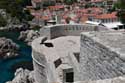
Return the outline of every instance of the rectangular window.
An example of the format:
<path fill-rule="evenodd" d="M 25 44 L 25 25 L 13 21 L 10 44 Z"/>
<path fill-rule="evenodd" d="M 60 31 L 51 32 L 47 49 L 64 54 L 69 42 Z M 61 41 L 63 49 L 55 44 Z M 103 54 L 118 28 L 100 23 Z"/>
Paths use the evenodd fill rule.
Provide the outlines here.
<path fill-rule="evenodd" d="M 73 79 L 74 73 L 72 72 L 67 72 L 66 75 L 66 82 L 73 82 L 74 80 Z"/>
<path fill-rule="evenodd" d="M 68 69 L 64 69 L 63 72 L 63 83 L 73 83 L 74 81 L 74 73 L 72 68 Z"/>

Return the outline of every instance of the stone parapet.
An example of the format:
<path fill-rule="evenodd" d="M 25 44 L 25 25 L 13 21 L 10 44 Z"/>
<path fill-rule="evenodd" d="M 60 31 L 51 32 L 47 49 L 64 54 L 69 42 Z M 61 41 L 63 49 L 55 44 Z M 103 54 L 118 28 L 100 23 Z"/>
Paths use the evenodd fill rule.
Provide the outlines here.
<path fill-rule="evenodd" d="M 80 25 L 82 24 L 56 24 L 58 25 L 46 26 L 40 30 L 42 31 L 40 32 L 41 36 L 46 36 L 50 39 L 56 38 L 62 36 L 80 36 L 81 31 L 82 32 L 95 31 L 105 31 L 110 30 L 104 27 L 92 25 L 86 24 Z"/>

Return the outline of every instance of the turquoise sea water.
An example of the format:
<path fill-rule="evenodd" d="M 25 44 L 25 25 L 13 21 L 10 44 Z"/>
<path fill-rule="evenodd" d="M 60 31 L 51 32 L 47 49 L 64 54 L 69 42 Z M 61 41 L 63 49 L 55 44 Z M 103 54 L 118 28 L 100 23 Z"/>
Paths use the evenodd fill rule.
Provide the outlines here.
<path fill-rule="evenodd" d="M 18 36 L 19 36 L 19 32 L 15 32 L 9 31 L 10 32 L 4 31 L 0 31 L 0 37 L 4 37 L 12 39 L 12 40 L 20 46 L 19 56 L 17 57 L 4 60 L 0 60 L 0 83 L 4 83 L 9 80 L 12 80 L 14 76 L 14 72 L 15 72 L 17 68 L 21 67 L 30 69 L 31 71 L 32 69 L 32 64 L 31 51 L 31 47 L 27 46 L 24 42 L 17 40 Z"/>

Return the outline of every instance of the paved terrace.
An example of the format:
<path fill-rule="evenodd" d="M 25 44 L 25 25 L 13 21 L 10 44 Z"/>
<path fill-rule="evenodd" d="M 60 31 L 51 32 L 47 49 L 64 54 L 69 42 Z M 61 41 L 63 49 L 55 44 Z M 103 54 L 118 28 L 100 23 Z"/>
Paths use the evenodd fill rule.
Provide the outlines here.
<path fill-rule="evenodd" d="M 50 40 L 48 40 L 44 43 L 47 43 L 48 42 L 53 44 L 53 47 L 48 47 L 44 45 L 42 45 L 42 49 L 41 50 L 43 54 L 45 54 L 47 59 L 53 61 L 54 61 L 59 58 L 61 57 L 65 57 L 68 56 L 69 51 L 70 52 L 79 52 L 80 50 L 80 36 L 65 36 L 63 37 L 64 36 L 60 37 Z"/>
<path fill-rule="evenodd" d="M 68 59 L 70 59 L 69 56 L 72 52 L 72 54 L 75 53 L 79 53 L 80 51 L 80 36 L 61 36 L 63 37 L 59 37 L 51 40 L 47 40 L 43 43 L 48 43 L 50 44 L 51 42 L 52 46 L 53 47 L 49 47 L 44 44 L 40 44 L 42 39 L 44 38 L 42 37 L 41 37 L 35 40 L 34 41 L 32 44 L 33 48 L 36 48 L 32 50 L 40 53 L 37 57 L 37 54 L 34 54 L 32 55 L 35 62 L 36 61 L 38 63 L 40 64 L 38 65 L 43 65 L 46 69 L 47 73 L 48 71 L 47 76 L 48 74 L 47 79 L 49 83 L 50 80 L 50 82 L 54 81 L 52 82 L 58 82 L 62 83 L 63 79 L 63 78 L 59 76 L 63 76 L 62 69 L 67 69 L 72 68 L 72 64 L 69 63 L 72 62 Z M 60 65 L 57 66 L 59 67 L 55 67 L 55 66 L 54 62 L 60 59 L 61 59 L 61 61 L 62 61 Z M 45 57 L 45 60 L 41 59 L 43 60 L 40 59 L 43 57 Z M 47 65 L 46 63 L 47 60 Z"/>

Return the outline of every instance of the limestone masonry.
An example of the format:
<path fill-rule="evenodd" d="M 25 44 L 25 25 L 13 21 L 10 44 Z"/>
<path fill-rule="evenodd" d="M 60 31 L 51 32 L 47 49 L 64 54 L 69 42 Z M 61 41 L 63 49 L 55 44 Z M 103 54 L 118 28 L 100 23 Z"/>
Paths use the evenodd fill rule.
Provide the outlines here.
<path fill-rule="evenodd" d="M 81 38 L 81 43 L 80 60 L 81 76 L 81 80 L 90 80 L 88 79 L 96 80 L 109 78 L 113 78 L 119 76 L 123 76 L 125 73 L 125 56 L 124 52 L 125 48 L 124 44 L 125 42 L 125 33 L 123 32 L 116 32 L 112 31 L 114 32 L 92 32 L 82 33 Z"/>
<path fill-rule="evenodd" d="M 66 25 L 63 24 L 59 25 L 47 26 L 41 29 L 41 37 L 40 37 L 36 39 L 32 42 L 32 56 L 33 60 L 34 68 L 35 79 L 36 83 L 102 83 L 125 83 L 125 77 L 124 79 L 125 69 L 125 57 L 124 53 L 125 37 L 125 32 L 117 32 L 103 27 L 84 24 L 85 25 Z M 118 77 L 121 76 L 123 77 Z"/>

